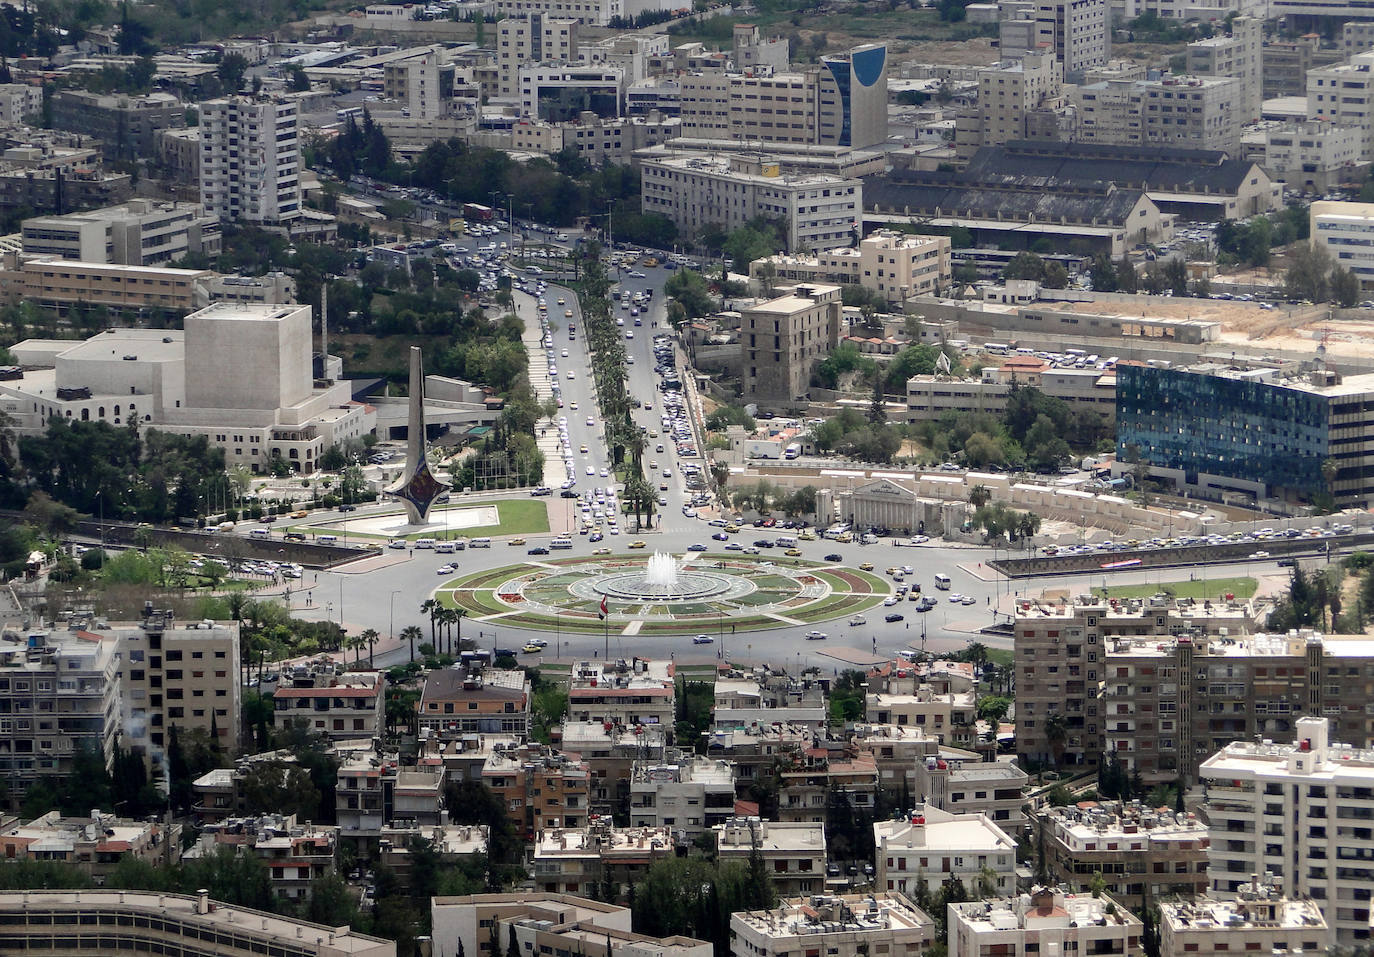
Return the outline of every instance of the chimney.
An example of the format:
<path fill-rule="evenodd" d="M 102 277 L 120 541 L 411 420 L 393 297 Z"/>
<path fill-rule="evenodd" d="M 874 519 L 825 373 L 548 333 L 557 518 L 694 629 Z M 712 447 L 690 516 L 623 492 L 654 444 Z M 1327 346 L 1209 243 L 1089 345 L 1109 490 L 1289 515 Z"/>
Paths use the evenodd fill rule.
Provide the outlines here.
<path fill-rule="evenodd" d="M 205 915 L 209 912 L 208 897 L 208 889 L 203 888 L 197 890 L 198 899 L 197 902 L 197 914 L 201 915 Z"/>

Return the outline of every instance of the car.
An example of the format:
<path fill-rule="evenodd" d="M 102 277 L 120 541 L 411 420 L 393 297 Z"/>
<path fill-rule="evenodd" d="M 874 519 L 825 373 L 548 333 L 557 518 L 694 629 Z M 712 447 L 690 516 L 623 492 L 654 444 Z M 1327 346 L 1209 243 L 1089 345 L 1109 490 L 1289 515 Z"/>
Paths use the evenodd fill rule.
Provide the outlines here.
<path fill-rule="evenodd" d="M 800 557 L 802 554 L 802 550 L 795 548 L 788 548 L 784 554 L 789 557 Z"/>
<path fill-rule="evenodd" d="M 521 652 L 525 654 L 538 654 L 543 651 L 543 647 L 530 641 L 522 647 Z"/>
<path fill-rule="evenodd" d="M 569 380 L 574 380 L 576 377 L 575 372 L 571 370 L 567 372 L 566 378 Z"/>
<path fill-rule="evenodd" d="M 711 536 L 713 540 L 724 542 L 728 542 L 730 540 L 728 535 L 723 532 L 717 532 Z"/>
<path fill-rule="evenodd" d="M 641 271 L 637 270 L 632 270 L 627 273 L 628 277 L 633 278 L 647 278 L 647 274 Z"/>
<path fill-rule="evenodd" d="M 628 544 L 629 549 L 643 549 L 647 547 L 646 543 L 641 540 L 637 540 Z"/>
<path fill-rule="evenodd" d="M 588 446 L 585 444 L 581 444 L 579 448 L 580 453 L 585 454 L 589 452 Z"/>
<path fill-rule="evenodd" d="M 439 566 L 436 570 L 437 575 L 448 575 L 453 573 L 456 571 L 456 567 L 452 564 L 446 564 Z"/>
<path fill-rule="evenodd" d="M 732 551 L 742 551 L 746 548 L 739 542 L 732 541 L 725 545 L 725 550 Z"/>
<path fill-rule="evenodd" d="M 588 465 L 585 469 L 586 475 L 591 476 L 595 476 L 596 471 L 594 466 Z"/>
<path fill-rule="evenodd" d="M 889 607 L 896 605 L 902 600 L 898 596 L 892 595 L 883 600 L 883 605 Z"/>
<path fill-rule="evenodd" d="M 810 630 L 805 635 L 806 640 L 825 640 L 827 637 L 826 633 L 816 630 Z"/>
<path fill-rule="evenodd" d="M 875 566 L 872 562 L 864 562 L 859 565 L 860 569 L 864 571 L 873 571 Z"/>
<path fill-rule="evenodd" d="M 565 309 L 564 314 L 564 318 L 573 318 L 573 313 L 571 309 Z"/>
<path fill-rule="evenodd" d="M 866 617 L 861 614 L 854 614 L 848 621 L 849 626 L 860 626 L 866 624 Z"/>
<path fill-rule="evenodd" d="M 700 543 L 694 543 L 686 549 L 691 552 L 703 552 L 707 551 L 707 546 Z"/>
<path fill-rule="evenodd" d="M 392 549 L 406 549 L 408 544 L 406 540 L 402 539 L 394 539 L 388 542 L 388 547 Z"/>
<path fill-rule="evenodd" d="M 304 518 L 308 516 L 308 512 L 304 510 L 296 510 L 291 513 L 290 517 L 294 519 Z"/>
<path fill-rule="evenodd" d="M 960 593 L 951 593 L 948 599 L 949 602 L 953 604 L 962 604 L 964 596 Z"/>
<path fill-rule="evenodd" d="M 747 546 L 743 548 L 744 554 L 757 555 L 761 554 L 761 549 L 755 546 Z"/>
<path fill-rule="evenodd" d="M 264 524 L 271 524 L 276 521 L 275 517 L 270 515 L 264 515 L 258 519 L 259 523 Z"/>
<path fill-rule="evenodd" d="M 611 554 L 611 549 L 608 547 L 602 547 L 594 550 L 592 554 L 595 555 L 607 555 Z"/>
<path fill-rule="evenodd" d="M 589 427 L 595 427 L 595 418 L 592 416 L 588 416 L 586 419 L 586 425 Z"/>
<path fill-rule="evenodd" d="M 961 605 L 968 606 L 976 605 L 976 598 L 970 595 L 966 595 L 961 599 Z"/>
<path fill-rule="evenodd" d="M 885 622 L 892 623 L 904 621 L 904 615 L 897 613 L 892 613 L 885 616 Z"/>
<path fill-rule="evenodd" d="M 549 549 L 541 546 L 537 546 L 532 548 L 528 549 L 527 554 L 532 556 L 539 555 L 549 555 Z"/>
<path fill-rule="evenodd" d="M 345 513 L 352 512 L 357 510 L 357 506 L 352 504 L 343 504 L 339 506 L 338 510 Z"/>
<path fill-rule="evenodd" d="M 833 553 L 826 555 L 824 560 L 828 562 L 839 562 L 843 561 L 843 556 L 837 553 Z"/>
<path fill-rule="evenodd" d="M 705 634 L 698 634 L 693 639 L 693 644 L 696 645 L 710 644 L 714 642 L 714 638 L 712 636 Z"/>
<path fill-rule="evenodd" d="M 522 546 L 526 544 L 526 540 L 522 537 L 519 537 L 508 540 L 508 546 Z"/>

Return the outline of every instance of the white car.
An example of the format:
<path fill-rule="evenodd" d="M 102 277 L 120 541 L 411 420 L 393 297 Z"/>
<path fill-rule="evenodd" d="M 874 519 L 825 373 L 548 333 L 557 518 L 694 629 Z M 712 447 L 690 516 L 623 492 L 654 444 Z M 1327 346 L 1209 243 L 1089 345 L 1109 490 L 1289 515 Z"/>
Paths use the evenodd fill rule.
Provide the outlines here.
<path fill-rule="evenodd" d="M 567 374 L 567 380 L 574 380 L 576 376 L 575 377 L 575 372 L 570 370 Z"/>
<path fill-rule="evenodd" d="M 593 476 L 596 474 L 595 469 L 592 465 L 587 465 L 585 471 L 588 476 Z"/>
<path fill-rule="evenodd" d="M 708 644 L 713 643 L 714 639 L 710 636 L 705 634 L 699 634 L 693 638 L 693 644 Z"/>
<path fill-rule="evenodd" d="M 451 564 L 445 564 L 438 567 L 436 571 L 438 575 L 448 575 L 453 574 L 456 570 L 455 566 Z"/>
<path fill-rule="evenodd" d="M 561 356 L 564 358 L 569 358 L 569 350 L 563 349 L 561 352 Z"/>
<path fill-rule="evenodd" d="M 807 631 L 805 638 L 808 640 L 825 640 L 827 637 L 826 633 L 817 630 Z"/>
<path fill-rule="evenodd" d="M 889 607 L 899 604 L 900 600 L 897 596 L 890 596 L 883 601 L 883 605 Z"/>
<path fill-rule="evenodd" d="M 646 278 L 647 274 L 642 271 L 638 270 L 632 270 L 626 274 L 631 278 Z"/>
<path fill-rule="evenodd" d="M 586 420 L 586 425 L 590 427 L 595 427 L 595 421 L 594 417 L 589 416 Z"/>

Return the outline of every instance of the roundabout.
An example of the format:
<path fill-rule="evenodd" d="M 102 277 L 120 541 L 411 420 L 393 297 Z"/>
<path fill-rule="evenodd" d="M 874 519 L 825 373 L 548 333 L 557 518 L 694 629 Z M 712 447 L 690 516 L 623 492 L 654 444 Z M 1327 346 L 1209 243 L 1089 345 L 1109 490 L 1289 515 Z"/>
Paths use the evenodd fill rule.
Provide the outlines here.
<path fill-rule="evenodd" d="M 883 578 L 851 568 L 801 559 L 691 552 L 681 557 L 662 554 L 532 559 L 498 568 L 473 572 L 444 582 L 435 595 L 444 606 L 460 609 L 467 621 L 535 631 L 629 635 L 674 635 L 724 631 L 727 621 L 732 633 L 816 624 L 858 614 L 881 603 L 891 591 Z"/>

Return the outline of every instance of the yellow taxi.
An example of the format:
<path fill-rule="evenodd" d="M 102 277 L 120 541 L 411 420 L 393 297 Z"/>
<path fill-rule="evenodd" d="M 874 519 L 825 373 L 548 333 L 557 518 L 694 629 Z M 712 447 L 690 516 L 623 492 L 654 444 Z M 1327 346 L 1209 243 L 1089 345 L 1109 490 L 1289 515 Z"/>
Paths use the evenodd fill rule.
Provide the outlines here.
<path fill-rule="evenodd" d="M 790 548 L 785 551 L 784 555 L 791 557 L 800 557 L 802 554 L 802 550 L 795 548 Z"/>
<path fill-rule="evenodd" d="M 814 533 L 807 531 L 803 531 L 797 536 L 799 540 L 806 541 L 815 541 L 816 537 Z"/>
<path fill-rule="evenodd" d="M 526 544 L 526 540 L 522 537 L 519 537 L 508 540 L 508 546 L 522 546 Z"/>
<path fill-rule="evenodd" d="M 732 523 L 728 524 L 724 527 L 724 531 L 732 534 L 740 532 L 740 526 L 736 524 Z"/>
<path fill-rule="evenodd" d="M 298 510 L 291 513 L 291 518 L 298 519 L 307 517 L 308 512 L 304 510 Z"/>
<path fill-rule="evenodd" d="M 637 540 L 627 545 L 631 549 L 642 549 L 646 548 L 646 543 L 641 540 Z"/>
<path fill-rule="evenodd" d="M 564 297 L 559 297 L 556 301 L 559 306 L 565 305 L 566 301 Z"/>
<path fill-rule="evenodd" d="M 875 567 L 873 563 L 869 562 L 864 562 L 859 565 L 860 569 L 864 571 L 873 571 Z"/>

